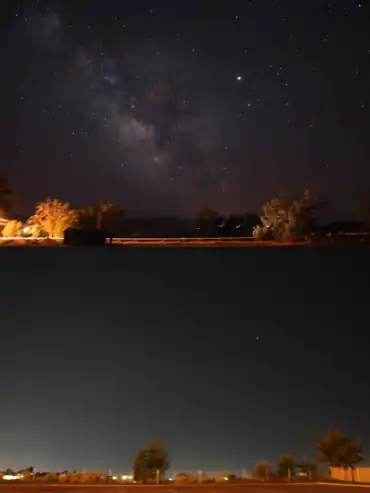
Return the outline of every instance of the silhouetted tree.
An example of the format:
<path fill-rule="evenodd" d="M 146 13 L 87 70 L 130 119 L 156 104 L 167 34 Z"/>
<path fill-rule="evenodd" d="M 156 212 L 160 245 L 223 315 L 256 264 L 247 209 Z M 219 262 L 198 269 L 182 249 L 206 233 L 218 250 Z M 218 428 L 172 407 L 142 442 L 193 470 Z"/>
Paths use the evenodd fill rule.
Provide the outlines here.
<path fill-rule="evenodd" d="M 281 477 L 287 477 L 290 475 L 288 474 L 294 475 L 294 471 L 296 466 L 296 464 L 291 454 L 284 454 L 280 456 L 278 466 L 278 472 Z"/>
<path fill-rule="evenodd" d="M 253 476 L 260 479 L 268 480 L 270 475 L 271 468 L 271 464 L 266 461 L 262 461 L 257 463 L 253 466 Z"/>
<path fill-rule="evenodd" d="M 253 234 L 253 229 L 257 226 L 261 224 L 261 222 L 260 217 L 256 214 L 252 213 L 248 213 L 243 217 L 245 217 L 244 224 L 245 236 L 251 237 Z"/>
<path fill-rule="evenodd" d="M 364 224 L 364 228 L 369 231 L 370 225 L 370 200 L 368 199 L 366 200 L 362 200 L 359 205 L 360 213 L 361 220 L 362 220 Z"/>
<path fill-rule="evenodd" d="M 219 224 L 221 226 L 225 219 L 221 217 L 218 212 L 206 207 L 199 211 L 197 219 L 197 228 L 200 234 L 204 236 L 218 236 L 219 233 L 218 228 Z"/>
<path fill-rule="evenodd" d="M 328 463 L 329 467 L 344 467 L 346 468 L 351 467 L 363 461 L 362 450 L 358 443 L 353 439 L 343 436 L 342 430 L 330 430 L 323 438 L 318 441 L 316 446 L 320 455 L 320 459 Z"/>
<path fill-rule="evenodd" d="M 8 185 L 6 177 L 2 176 L 0 176 L 0 217 L 4 217 L 6 218 L 9 212 L 13 206 L 14 200 L 14 194 L 13 190 L 8 187 Z"/>
<path fill-rule="evenodd" d="M 78 225 L 82 228 L 89 229 L 96 228 L 97 226 L 99 209 L 93 206 L 87 206 L 83 208 L 81 208 L 78 212 L 79 216 L 78 221 Z"/>
<path fill-rule="evenodd" d="M 89 206 L 83 208 L 79 210 L 79 217 L 78 224 L 80 227 L 88 229 L 93 228 L 99 228 L 115 236 L 120 233 L 125 216 L 125 212 L 112 204 L 106 204 L 102 203 L 99 207 Z"/>
<path fill-rule="evenodd" d="M 140 450 L 134 462 L 133 469 L 135 481 L 146 483 L 151 480 L 154 481 L 158 470 L 159 472 L 161 480 L 169 467 L 168 452 L 163 447 L 162 442 L 158 441 L 151 444 L 147 447 Z"/>
<path fill-rule="evenodd" d="M 29 481 L 33 479 L 34 479 L 34 467 L 32 466 L 30 466 L 26 468 L 21 470 L 20 473 L 23 477 L 24 482 L 25 481 Z"/>

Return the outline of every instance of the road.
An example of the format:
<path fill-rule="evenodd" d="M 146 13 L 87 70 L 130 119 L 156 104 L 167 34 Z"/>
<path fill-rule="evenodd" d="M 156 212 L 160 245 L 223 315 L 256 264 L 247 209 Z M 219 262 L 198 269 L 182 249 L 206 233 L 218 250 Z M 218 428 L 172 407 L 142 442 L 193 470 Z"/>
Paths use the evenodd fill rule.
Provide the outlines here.
<path fill-rule="evenodd" d="M 17 484 L 0 484 L 0 493 L 49 493 L 57 491 L 59 493 L 83 493 L 92 490 L 97 493 L 131 493 L 168 493 L 294 493 L 310 493 L 370 493 L 370 485 L 366 486 L 322 484 L 266 484 L 232 485 L 227 486 L 214 484 L 198 486 L 198 485 L 183 486 L 174 484 L 157 486 L 156 485 L 148 486 L 136 485 L 132 486 L 126 485 L 63 485 L 27 484 L 23 485 Z"/>

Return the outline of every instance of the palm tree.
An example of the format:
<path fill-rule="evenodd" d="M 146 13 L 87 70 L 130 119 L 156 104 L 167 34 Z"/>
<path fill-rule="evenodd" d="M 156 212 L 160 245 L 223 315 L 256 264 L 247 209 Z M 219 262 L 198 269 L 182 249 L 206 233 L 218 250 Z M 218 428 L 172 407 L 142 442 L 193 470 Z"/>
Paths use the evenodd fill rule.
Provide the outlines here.
<path fill-rule="evenodd" d="M 327 434 L 320 440 L 318 442 L 316 446 L 320 454 L 322 460 L 328 463 L 329 467 L 337 467 L 352 468 L 361 461 L 363 461 L 362 450 L 359 444 L 354 440 L 344 436 L 341 430 L 337 429 L 338 430 L 329 430 Z"/>

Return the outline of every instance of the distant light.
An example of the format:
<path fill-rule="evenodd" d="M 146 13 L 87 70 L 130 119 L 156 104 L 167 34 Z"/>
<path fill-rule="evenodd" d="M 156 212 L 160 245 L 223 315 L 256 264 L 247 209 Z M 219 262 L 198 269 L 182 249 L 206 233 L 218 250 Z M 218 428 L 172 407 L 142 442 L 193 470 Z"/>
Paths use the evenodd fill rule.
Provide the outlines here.
<path fill-rule="evenodd" d="M 241 76 L 237 76 L 236 79 L 238 81 L 242 81 L 243 79 L 243 77 Z"/>
<path fill-rule="evenodd" d="M 133 478 L 133 476 L 131 475 L 122 475 L 122 480 L 132 480 Z"/>
<path fill-rule="evenodd" d="M 117 476 L 112 476 L 113 481 L 114 480 L 117 480 Z"/>
<path fill-rule="evenodd" d="M 224 480 L 227 481 L 228 481 L 229 478 L 228 477 L 224 477 Z"/>

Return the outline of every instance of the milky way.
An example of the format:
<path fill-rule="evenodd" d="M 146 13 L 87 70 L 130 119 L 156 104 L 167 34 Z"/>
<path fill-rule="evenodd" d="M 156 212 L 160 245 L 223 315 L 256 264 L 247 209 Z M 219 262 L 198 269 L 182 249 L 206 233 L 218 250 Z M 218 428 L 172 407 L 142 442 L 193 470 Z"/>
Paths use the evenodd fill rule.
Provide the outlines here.
<path fill-rule="evenodd" d="M 279 193 L 301 193 L 307 186 L 334 203 L 343 200 L 352 205 L 367 192 L 361 184 L 366 182 L 369 147 L 364 138 L 369 121 L 367 83 L 369 76 L 370 46 L 365 24 L 367 6 L 343 1 L 333 5 L 314 0 L 298 9 L 289 1 L 248 2 L 235 11 L 229 6 L 202 1 L 198 6 L 157 7 L 143 1 L 129 7 L 111 0 L 103 4 L 93 2 L 84 12 L 73 2 L 40 2 L 21 2 L 8 10 L 3 35 L 2 56 L 9 75 L 2 83 L 4 133 L 1 145 L 7 173 L 19 191 L 21 208 L 46 195 L 56 195 L 76 203 L 96 202 L 101 197 L 118 203 L 129 210 L 146 213 L 189 214 L 206 205 L 227 211 L 257 210 L 266 198 Z M 355 160 L 350 176 L 358 191 L 349 193 L 346 161 Z M 335 192 L 330 184 L 334 179 L 337 184 Z"/>

